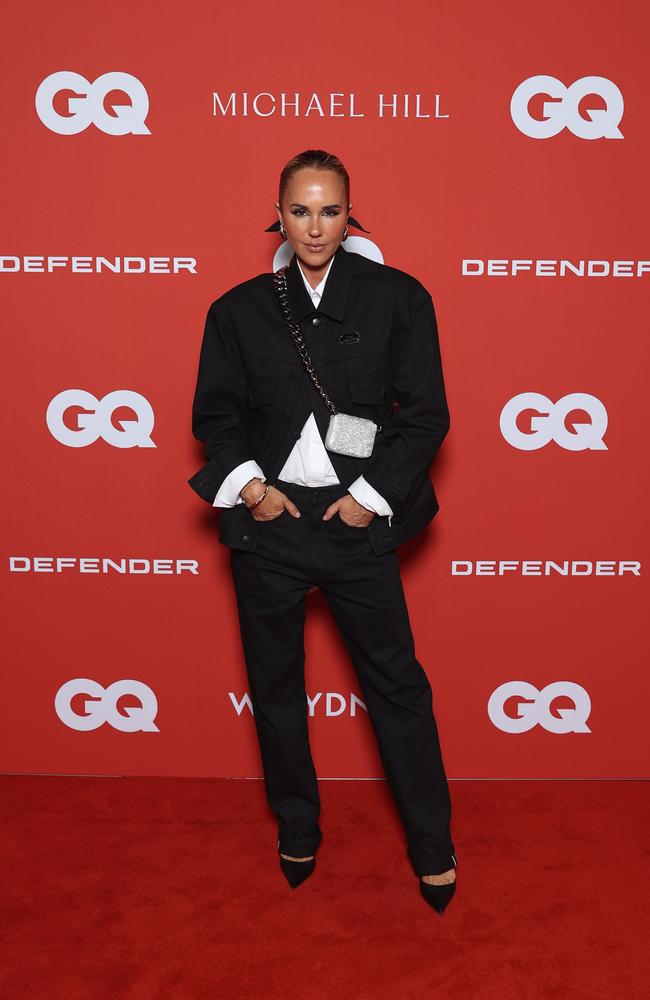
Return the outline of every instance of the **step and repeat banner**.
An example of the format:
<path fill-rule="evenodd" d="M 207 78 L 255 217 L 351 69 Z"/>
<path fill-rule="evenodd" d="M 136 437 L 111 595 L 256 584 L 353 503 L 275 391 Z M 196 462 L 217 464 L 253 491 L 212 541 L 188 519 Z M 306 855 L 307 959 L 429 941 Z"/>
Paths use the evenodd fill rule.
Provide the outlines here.
<path fill-rule="evenodd" d="M 205 316 L 210 303 L 235 284 L 279 265 L 281 236 L 271 231 L 283 164 L 306 148 L 326 149 L 340 157 L 351 175 L 352 215 L 362 223 L 343 246 L 414 274 L 433 294 L 452 426 L 430 471 L 441 509 L 428 529 L 399 552 L 418 658 L 428 673 L 449 777 L 633 778 L 648 775 L 647 712 L 648 287 L 648 69 L 646 4 L 546 3 L 543 12 L 507 0 L 495 11 L 480 3 L 369 2 L 283 9 L 264 3 L 167 5 L 116 1 L 108 10 L 73 2 L 17 8 L 5 15 L 3 117 L 5 133 L 0 264 L 4 325 L 4 636 L 1 771 L 69 774 L 259 777 L 261 772 L 227 550 L 218 540 L 219 514 L 186 484 L 205 459 L 191 432 L 191 407 Z M 321 778 L 383 776 L 370 721 L 342 641 L 320 591 L 309 594 L 305 640 L 309 723 L 315 764 Z"/>

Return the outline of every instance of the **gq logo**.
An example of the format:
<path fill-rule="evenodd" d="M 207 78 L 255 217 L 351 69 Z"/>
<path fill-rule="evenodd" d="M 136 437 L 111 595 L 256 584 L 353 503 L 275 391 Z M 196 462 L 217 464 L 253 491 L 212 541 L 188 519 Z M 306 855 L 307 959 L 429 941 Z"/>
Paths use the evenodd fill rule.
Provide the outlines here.
<path fill-rule="evenodd" d="M 148 94 L 142 83 L 129 73 L 111 72 L 101 75 L 92 83 L 80 74 L 69 71 L 61 71 L 49 75 L 39 86 L 34 100 L 38 117 L 48 129 L 62 135 L 72 135 L 80 133 L 93 124 L 101 131 L 110 135 L 151 134 L 145 123 L 149 107 Z M 105 106 L 106 96 L 116 90 L 127 93 L 130 104 L 110 104 L 113 114 L 108 113 Z M 54 99 L 62 93 L 65 111 L 62 115 L 54 108 Z"/>
<path fill-rule="evenodd" d="M 154 425 L 154 414 L 150 403 L 141 394 L 128 390 L 114 390 L 99 400 L 91 393 L 81 389 L 69 389 L 60 393 L 51 400 L 46 413 L 47 426 L 53 436 L 64 445 L 77 448 L 86 447 L 101 437 L 110 445 L 120 448 L 143 447 L 156 447 L 150 436 Z M 137 420 L 119 419 L 119 429 L 111 422 L 114 410 L 124 405 L 136 414 Z M 74 420 L 75 426 L 72 430 L 64 422 L 65 413 L 73 408 L 86 412 L 77 412 Z"/>
<path fill-rule="evenodd" d="M 524 681 L 512 681 L 503 684 L 495 690 L 489 699 L 487 709 L 489 718 L 495 726 L 506 733 L 515 734 L 527 732 L 537 725 L 554 734 L 579 733 L 591 732 L 586 723 L 591 711 L 591 704 L 588 692 L 578 684 L 568 681 L 559 681 L 549 684 L 540 691 L 531 684 Z M 555 713 L 552 709 L 552 702 L 559 697 L 567 697 L 573 702 L 574 708 L 559 708 Z M 518 699 L 518 713 L 516 718 L 507 715 L 504 710 L 506 701 L 511 698 Z"/>
<path fill-rule="evenodd" d="M 499 420 L 501 433 L 508 443 L 519 450 L 530 451 L 540 449 L 553 440 L 561 447 L 570 451 L 595 450 L 608 450 L 602 439 L 608 424 L 607 412 L 601 401 L 592 395 L 584 393 L 568 394 L 555 403 L 542 393 L 526 392 L 513 397 L 502 409 Z M 567 429 L 566 418 L 574 410 L 583 410 L 589 414 L 589 422 L 571 422 L 572 432 Z M 537 414 L 529 418 L 530 431 L 524 433 L 517 425 L 518 418 L 525 410 L 532 410 Z"/>
<path fill-rule="evenodd" d="M 105 688 L 91 679 L 77 678 L 64 683 L 55 696 L 55 710 L 61 721 L 68 727 L 78 731 L 88 732 L 97 729 L 105 723 L 122 732 L 160 732 L 154 721 L 157 712 L 157 700 L 152 690 L 142 682 L 128 679 L 117 681 Z M 129 695 L 139 699 L 140 707 L 127 706 L 124 710 L 124 714 L 117 709 L 118 698 Z M 84 715 L 78 714 L 72 709 L 72 699 L 79 694 L 91 696 L 83 702 Z"/>
<path fill-rule="evenodd" d="M 555 77 L 544 75 L 539 75 L 523 81 L 513 93 L 510 105 L 511 116 L 519 131 L 532 138 L 543 139 L 553 137 L 566 128 L 576 136 L 588 140 L 603 138 L 620 139 L 624 136 L 618 128 L 623 112 L 624 104 L 621 92 L 613 82 L 601 76 L 588 76 L 578 79 L 568 87 Z M 607 108 L 589 108 L 586 112 L 588 119 L 582 117 L 579 111 L 579 105 L 582 98 L 596 94 L 602 98 Z M 531 98 L 540 95 L 549 96 L 552 100 L 543 102 L 542 108 L 543 120 L 533 118 L 528 109 Z"/>

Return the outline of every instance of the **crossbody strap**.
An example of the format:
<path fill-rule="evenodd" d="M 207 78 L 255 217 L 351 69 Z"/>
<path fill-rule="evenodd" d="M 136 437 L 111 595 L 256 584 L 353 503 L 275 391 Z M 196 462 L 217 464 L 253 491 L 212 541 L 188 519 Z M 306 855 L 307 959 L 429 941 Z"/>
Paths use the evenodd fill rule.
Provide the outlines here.
<path fill-rule="evenodd" d="M 294 321 L 289 304 L 286 276 L 286 265 L 274 272 L 274 285 L 280 308 L 288 329 L 301 360 L 316 389 L 319 393 L 331 413 L 336 413 L 338 409 L 321 384 L 310 356 L 299 325 Z"/>

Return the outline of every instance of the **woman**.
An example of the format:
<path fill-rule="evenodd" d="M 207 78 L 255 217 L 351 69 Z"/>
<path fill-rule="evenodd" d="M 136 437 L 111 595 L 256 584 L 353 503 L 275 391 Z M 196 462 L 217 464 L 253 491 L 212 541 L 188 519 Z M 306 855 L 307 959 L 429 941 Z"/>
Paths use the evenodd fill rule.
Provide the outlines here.
<path fill-rule="evenodd" d="M 411 275 L 344 249 L 351 209 L 349 175 L 338 158 L 321 150 L 307 150 L 290 161 L 281 172 L 276 224 L 294 252 L 285 274 L 290 319 L 299 326 L 319 381 L 340 411 L 371 420 L 378 428 L 369 457 L 324 447 L 330 412 L 289 332 L 272 273 L 264 273 L 236 285 L 209 306 L 192 411 L 192 433 L 205 444 L 207 463 L 188 482 L 201 497 L 221 509 L 220 540 L 230 547 L 231 569 L 268 802 L 278 818 L 279 865 L 293 889 L 313 873 L 322 832 L 318 824 L 320 798 L 308 738 L 303 639 L 306 593 L 321 588 L 348 648 L 375 733 L 384 769 L 405 830 L 408 854 L 423 897 L 441 914 L 454 893 L 457 860 L 450 832 L 451 806 L 427 676 L 416 659 L 396 547 L 422 530 L 439 509 L 427 470 L 449 427 L 435 315 L 430 293 Z"/>

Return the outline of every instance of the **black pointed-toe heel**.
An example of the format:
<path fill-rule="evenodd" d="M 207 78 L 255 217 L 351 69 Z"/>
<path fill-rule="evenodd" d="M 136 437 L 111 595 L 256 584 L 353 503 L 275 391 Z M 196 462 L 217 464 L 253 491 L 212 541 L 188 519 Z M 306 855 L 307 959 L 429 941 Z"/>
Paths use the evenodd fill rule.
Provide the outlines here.
<path fill-rule="evenodd" d="M 455 893 L 456 885 L 456 880 L 451 883 L 436 885 L 425 882 L 419 877 L 420 891 L 425 900 L 440 914 L 442 914 Z"/>
<path fill-rule="evenodd" d="M 292 889 L 296 888 L 312 874 L 315 868 L 315 856 L 308 861 L 290 861 L 280 856 L 280 867 L 288 882 Z"/>

